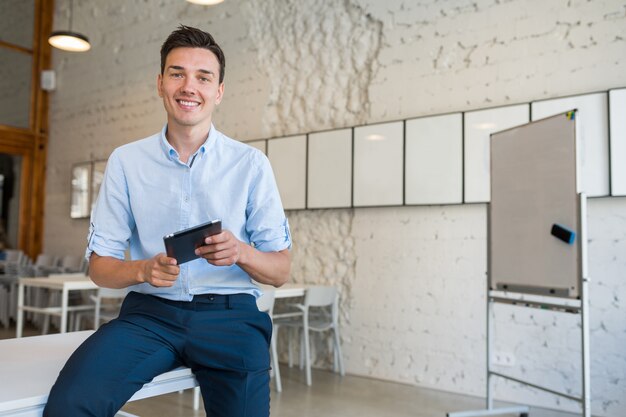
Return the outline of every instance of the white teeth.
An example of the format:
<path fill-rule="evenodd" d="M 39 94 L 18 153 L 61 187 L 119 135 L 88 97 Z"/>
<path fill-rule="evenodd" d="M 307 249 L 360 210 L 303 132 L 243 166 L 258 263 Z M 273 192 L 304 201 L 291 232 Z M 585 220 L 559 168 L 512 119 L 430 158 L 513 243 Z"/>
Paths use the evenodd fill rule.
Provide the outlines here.
<path fill-rule="evenodd" d="M 199 104 L 200 103 L 189 101 L 179 100 L 179 103 L 185 106 L 198 106 Z"/>

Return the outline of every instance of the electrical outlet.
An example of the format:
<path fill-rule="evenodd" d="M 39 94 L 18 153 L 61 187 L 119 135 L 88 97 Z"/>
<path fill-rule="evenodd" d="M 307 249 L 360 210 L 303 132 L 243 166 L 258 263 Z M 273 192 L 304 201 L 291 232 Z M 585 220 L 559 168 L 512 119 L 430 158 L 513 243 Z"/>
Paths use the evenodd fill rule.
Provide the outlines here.
<path fill-rule="evenodd" d="M 515 357 L 512 353 L 508 352 L 495 352 L 492 358 L 492 364 L 498 366 L 511 367 L 515 365 Z"/>

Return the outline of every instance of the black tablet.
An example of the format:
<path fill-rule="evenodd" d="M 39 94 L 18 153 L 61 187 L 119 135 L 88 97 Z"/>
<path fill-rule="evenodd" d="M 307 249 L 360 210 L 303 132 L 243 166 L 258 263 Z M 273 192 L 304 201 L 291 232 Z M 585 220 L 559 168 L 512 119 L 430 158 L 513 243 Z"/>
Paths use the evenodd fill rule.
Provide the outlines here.
<path fill-rule="evenodd" d="M 209 236 L 217 234 L 222 231 L 221 224 L 221 220 L 217 219 L 212 221 L 205 223 L 164 236 L 164 240 L 167 256 L 176 259 L 178 265 L 182 264 L 195 259 L 199 257 L 195 253 L 195 249 L 205 244 L 204 239 Z"/>

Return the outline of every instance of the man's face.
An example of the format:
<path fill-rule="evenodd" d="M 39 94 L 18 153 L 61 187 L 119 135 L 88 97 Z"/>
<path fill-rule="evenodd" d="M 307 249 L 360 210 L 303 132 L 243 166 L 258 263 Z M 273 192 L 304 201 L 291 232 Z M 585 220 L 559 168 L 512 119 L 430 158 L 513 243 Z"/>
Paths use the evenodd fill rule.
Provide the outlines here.
<path fill-rule="evenodd" d="M 209 49 L 182 47 L 173 49 L 167 56 L 163 75 L 159 74 L 157 81 L 158 94 L 163 100 L 165 109 L 168 115 L 168 122 L 169 126 L 176 124 L 182 127 L 192 127 L 205 124 L 207 129 L 210 124 L 213 110 L 221 101 L 224 87 L 223 83 L 219 83 L 220 66 L 216 56 Z"/>

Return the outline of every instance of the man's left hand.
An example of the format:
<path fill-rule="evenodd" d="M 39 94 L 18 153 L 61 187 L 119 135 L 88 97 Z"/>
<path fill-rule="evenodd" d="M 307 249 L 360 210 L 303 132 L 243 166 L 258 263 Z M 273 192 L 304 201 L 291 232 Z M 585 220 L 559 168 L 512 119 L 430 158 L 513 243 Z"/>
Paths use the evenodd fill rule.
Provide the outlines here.
<path fill-rule="evenodd" d="M 216 266 L 230 266 L 236 264 L 240 259 L 242 252 L 244 243 L 240 241 L 228 230 L 223 230 L 221 233 L 205 238 L 205 245 L 200 247 L 195 250 L 195 254 L 205 259 L 209 263 Z"/>

